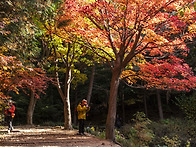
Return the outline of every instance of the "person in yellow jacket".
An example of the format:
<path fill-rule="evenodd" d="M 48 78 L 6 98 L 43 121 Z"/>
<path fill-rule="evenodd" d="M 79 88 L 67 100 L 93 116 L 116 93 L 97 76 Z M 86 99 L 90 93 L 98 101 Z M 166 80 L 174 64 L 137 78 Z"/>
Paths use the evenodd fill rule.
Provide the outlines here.
<path fill-rule="evenodd" d="M 90 109 L 90 108 L 87 103 L 87 100 L 83 99 L 81 103 L 78 104 L 77 109 L 78 114 L 79 128 L 79 135 L 85 135 L 84 132 L 84 123 L 86 119 L 86 111 L 87 113 Z"/>

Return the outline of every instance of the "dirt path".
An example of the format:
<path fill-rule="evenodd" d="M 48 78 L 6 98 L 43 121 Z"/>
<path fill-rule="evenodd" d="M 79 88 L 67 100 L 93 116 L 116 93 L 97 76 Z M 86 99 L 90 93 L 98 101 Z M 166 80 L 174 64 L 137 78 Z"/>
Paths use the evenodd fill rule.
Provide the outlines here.
<path fill-rule="evenodd" d="M 0 129 L 0 146 L 34 146 L 44 147 L 48 146 L 59 147 L 61 146 L 66 147 L 103 147 L 101 146 L 110 147 L 121 147 L 118 145 L 113 143 L 106 140 L 100 139 L 90 134 L 86 134 L 86 136 L 83 136 L 77 135 L 77 130 L 69 130 L 71 131 L 65 130 L 60 129 L 62 128 L 52 127 L 36 127 L 32 128 L 26 127 L 15 127 L 13 132 L 9 133 L 8 135 L 7 130 L 8 129 L 4 128 Z"/>

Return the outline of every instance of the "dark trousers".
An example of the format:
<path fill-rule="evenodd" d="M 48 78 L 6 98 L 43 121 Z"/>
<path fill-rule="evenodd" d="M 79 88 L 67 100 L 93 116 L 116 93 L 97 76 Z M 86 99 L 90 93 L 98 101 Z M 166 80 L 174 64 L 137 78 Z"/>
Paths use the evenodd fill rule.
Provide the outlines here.
<path fill-rule="evenodd" d="M 13 123 L 13 118 L 11 116 L 7 116 L 6 119 L 8 127 L 8 130 L 13 130 L 12 121 Z"/>
<path fill-rule="evenodd" d="M 77 120 L 79 121 L 79 133 L 82 133 L 83 135 L 84 131 L 84 121 L 86 120 L 82 119 Z"/>

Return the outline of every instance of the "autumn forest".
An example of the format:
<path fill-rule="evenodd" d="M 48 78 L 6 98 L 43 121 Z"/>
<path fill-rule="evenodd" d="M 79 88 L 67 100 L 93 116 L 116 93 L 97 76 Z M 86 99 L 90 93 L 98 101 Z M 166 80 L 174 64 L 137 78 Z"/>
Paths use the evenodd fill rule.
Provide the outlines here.
<path fill-rule="evenodd" d="M 76 107 L 85 98 L 91 108 L 87 115 L 85 126 L 92 129 L 85 128 L 89 133 L 120 144 L 125 147 L 142 147 L 146 146 L 159 147 L 189 147 L 196 146 L 196 30 L 196 2 L 192 0 L 70 0 L 5 0 L 0 2 L 0 119 L 0 126 L 5 125 L 4 110 L 6 109 L 8 100 L 13 100 L 16 110 L 13 125 L 28 125 L 61 126 L 66 130 L 78 129 L 78 124 Z"/>

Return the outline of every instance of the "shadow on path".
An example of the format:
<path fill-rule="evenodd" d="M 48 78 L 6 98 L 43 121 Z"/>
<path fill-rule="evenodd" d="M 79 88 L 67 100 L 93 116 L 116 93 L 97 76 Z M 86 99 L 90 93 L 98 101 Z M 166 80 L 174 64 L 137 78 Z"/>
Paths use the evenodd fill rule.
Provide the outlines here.
<path fill-rule="evenodd" d="M 7 133 L 7 129 L 0 130 L 0 146 L 54 146 L 75 147 L 99 147 L 103 146 L 110 147 L 120 147 L 120 146 L 106 140 L 102 139 L 100 139 L 90 134 L 88 134 L 84 136 L 77 135 L 78 130 L 63 130 L 59 128 L 53 128 L 48 127 L 44 128 L 18 128 L 11 132 L 12 133 Z"/>

